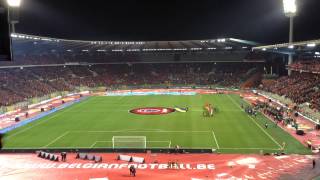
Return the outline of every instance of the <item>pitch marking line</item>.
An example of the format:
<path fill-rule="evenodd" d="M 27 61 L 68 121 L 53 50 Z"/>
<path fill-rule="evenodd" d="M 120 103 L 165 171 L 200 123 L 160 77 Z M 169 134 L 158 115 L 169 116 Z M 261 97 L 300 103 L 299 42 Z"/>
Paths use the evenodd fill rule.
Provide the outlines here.
<path fill-rule="evenodd" d="M 90 133 L 115 133 L 119 132 L 120 133 L 124 132 L 129 133 L 149 133 L 147 132 L 154 133 L 211 133 L 211 131 L 129 131 L 123 130 L 120 130 L 116 131 L 69 131 L 72 133 L 87 133 L 85 132 Z"/>
<path fill-rule="evenodd" d="M 31 129 L 34 127 L 49 121 L 51 119 L 56 118 L 54 117 L 59 116 L 59 114 L 55 114 L 55 115 L 52 116 L 46 120 L 40 121 L 40 122 L 29 127 L 17 132 L 18 133 L 15 133 L 9 136 L 4 138 L 4 139 L 8 139 L 22 133 Z M 60 114 L 62 113 L 63 113 L 65 112 L 61 112 Z"/>
<path fill-rule="evenodd" d="M 109 142 L 113 142 L 111 141 L 95 141 L 90 147 L 90 148 L 94 148 L 95 145 L 99 143 Z"/>
<path fill-rule="evenodd" d="M 49 143 L 45 146 L 42 147 L 45 148 L 52 144 L 56 142 L 63 137 L 70 133 L 70 131 L 68 131 L 64 133 Z"/>
<path fill-rule="evenodd" d="M 269 148 L 220 148 L 220 149 L 224 150 L 222 149 L 229 150 L 227 149 L 234 150 L 279 150 L 281 149 Z"/>
<path fill-rule="evenodd" d="M 168 148 L 171 148 L 171 141 L 147 141 L 147 144 L 149 142 L 150 143 L 155 142 L 168 143 L 168 145 L 169 143 Z M 94 148 L 96 144 L 100 143 L 111 142 L 113 141 L 95 141 L 90 147 L 90 148 Z M 165 148 L 163 147 L 146 147 L 149 148 Z M 128 142 L 133 142 L 131 141 L 125 141 Z M 111 146 L 108 148 L 113 148 Z"/>
<path fill-rule="evenodd" d="M 220 149 L 218 142 L 215 135 L 214 131 L 212 129 L 212 134 L 218 149 Z"/>
<path fill-rule="evenodd" d="M 147 143 L 150 142 L 148 143 L 157 142 L 164 143 L 168 143 L 168 147 L 166 148 L 170 148 L 171 146 L 171 141 L 146 141 Z M 146 147 L 149 148 L 165 148 L 163 147 Z"/>
<path fill-rule="evenodd" d="M 39 119 L 40 121 L 40 122 L 33 125 L 15 133 L 4 138 L 4 139 L 8 139 L 22 133 L 31 129 L 34 127 L 38 126 L 39 125 L 47 122 L 52 119 L 65 113 L 66 112 L 70 111 L 74 105 L 78 105 L 80 106 L 88 102 L 89 101 L 86 101 L 82 102 L 81 104 L 81 102 L 77 104 L 74 104 L 70 106 L 69 106 L 65 108 L 70 108 L 68 109 L 62 109 L 60 110 L 65 110 L 59 113 L 56 113 L 59 111 L 53 112 L 57 114 L 55 114 L 47 119 L 41 121 L 42 118 L 47 117 L 45 116 Z M 34 121 L 36 122 L 39 120 Z"/>
<path fill-rule="evenodd" d="M 253 118 L 246 113 L 246 114 L 259 128 L 277 145 L 281 148 L 283 147 L 274 139 L 274 138 L 259 125 Z M 235 100 L 231 98 L 230 95 L 227 95 L 227 96 L 232 102 L 234 104 L 239 108 L 241 109 L 242 112 L 242 109 L 239 104 L 234 101 Z"/>

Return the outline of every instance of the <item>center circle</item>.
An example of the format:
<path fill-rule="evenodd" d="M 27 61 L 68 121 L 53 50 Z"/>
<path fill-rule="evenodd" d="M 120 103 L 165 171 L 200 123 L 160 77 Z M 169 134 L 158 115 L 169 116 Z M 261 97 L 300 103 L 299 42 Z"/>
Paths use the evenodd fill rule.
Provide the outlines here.
<path fill-rule="evenodd" d="M 175 111 L 176 110 L 172 108 L 160 107 L 145 107 L 143 108 L 136 108 L 129 111 L 131 113 L 141 115 L 162 115 L 171 113 Z"/>

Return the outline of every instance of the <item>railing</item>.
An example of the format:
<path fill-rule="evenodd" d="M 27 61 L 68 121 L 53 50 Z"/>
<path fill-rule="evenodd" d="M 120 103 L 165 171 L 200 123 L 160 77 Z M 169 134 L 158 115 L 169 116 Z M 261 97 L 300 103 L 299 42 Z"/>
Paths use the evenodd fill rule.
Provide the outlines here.
<path fill-rule="evenodd" d="M 258 91 L 262 94 L 265 95 L 274 99 L 283 104 L 294 104 L 294 102 L 290 99 L 283 96 L 281 96 L 277 94 L 272 93 L 263 91 Z"/>
<path fill-rule="evenodd" d="M 318 70 L 312 70 L 312 67 L 310 71 L 310 68 L 307 69 L 303 68 L 290 67 L 286 68 L 289 70 L 296 71 L 302 73 L 302 72 L 306 73 L 319 74 L 320 74 L 320 71 Z"/>
<path fill-rule="evenodd" d="M 302 116 L 304 116 L 311 121 L 315 123 L 317 123 L 318 120 L 320 120 L 320 111 L 316 112 L 305 105 L 303 104 L 302 104 L 297 107 L 299 107 L 299 111 Z M 264 95 L 273 99 L 278 103 L 281 104 L 285 105 L 285 104 L 289 105 L 290 104 L 294 104 L 294 103 L 291 99 L 275 94 L 268 92 L 263 91 L 259 91 L 260 94 Z"/>
<path fill-rule="evenodd" d="M 209 85 L 205 85 L 187 84 L 177 84 L 173 85 L 169 84 L 158 84 L 152 85 L 147 84 L 143 85 L 121 85 L 105 87 L 109 90 L 121 90 L 140 89 L 234 89 L 239 89 L 239 86 L 232 86 L 228 87 L 216 85 L 216 84 Z"/>
<path fill-rule="evenodd" d="M 4 134 L 15 129 L 30 123 L 48 115 L 65 108 L 79 102 L 86 98 L 82 98 L 74 101 L 69 102 L 58 107 L 53 109 L 46 112 L 41 113 L 33 117 L 20 122 L 13 125 L 0 130 L 0 133 L 3 134 Z"/>
<path fill-rule="evenodd" d="M 60 96 L 65 96 L 69 94 L 82 92 L 83 91 L 97 91 L 103 89 L 105 90 L 105 87 L 92 88 L 86 87 L 77 87 L 75 89 L 77 90 L 73 91 L 64 91 L 51 93 L 51 94 L 40 97 L 37 97 L 31 98 L 25 101 L 17 103 L 13 105 L 7 106 L 1 106 L 0 109 L 0 114 L 3 114 L 7 112 L 12 111 L 19 109 L 26 109 L 29 105 L 36 104 L 43 101 Z"/>
<path fill-rule="evenodd" d="M 2 114 L 9 111 L 13 111 L 19 109 L 26 109 L 28 106 L 29 105 L 38 103 L 45 100 L 59 96 L 64 96 L 73 92 L 65 91 L 63 92 L 57 92 L 47 95 L 41 97 L 37 97 L 31 98 L 25 101 L 17 103 L 13 105 L 7 106 L 1 106 L 0 109 L 0 114 Z"/>

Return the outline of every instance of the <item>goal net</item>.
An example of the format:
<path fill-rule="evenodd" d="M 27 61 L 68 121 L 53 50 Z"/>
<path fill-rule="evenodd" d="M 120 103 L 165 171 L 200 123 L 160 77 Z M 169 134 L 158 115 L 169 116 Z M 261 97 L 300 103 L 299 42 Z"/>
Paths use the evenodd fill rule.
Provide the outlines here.
<path fill-rule="evenodd" d="M 117 148 L 138 148 L 145 149 L 146 147 L 146 136 L 113 136 L 112 139 L 112 146 L 114 149 Z"/>

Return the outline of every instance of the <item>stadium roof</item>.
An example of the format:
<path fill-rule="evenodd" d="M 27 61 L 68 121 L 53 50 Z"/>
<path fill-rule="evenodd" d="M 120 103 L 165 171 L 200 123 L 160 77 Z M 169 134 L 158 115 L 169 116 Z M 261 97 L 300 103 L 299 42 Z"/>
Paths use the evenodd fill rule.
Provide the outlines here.
<path fill-rule="evenodd" d="M 80 52 L 78 51 L 87 52 L 91 51 L 98 52 L 146 52 L 187 51 L 211 51 L 246 50 L 250 51 L 253 47 L 259 44 L 251 41 L 242 40 L 233 38 L 222 38 L 216 39 L 196 40 L 172 41 L 93 41 L 73 40 L 53 38 L 30 35 L 22 34 L 12 34 L 11 36 L 13 40 L 13 45 L 20 47 L 24 45 L 31 47 L 30 44 L 39 48 L 44 47 L 47 51 L 48 45 L 55 49 L 57 48 L 60 50 L 72 52 Z"/>
<path fill-rule="evenodd" d="M 315 40 L 305 41 L 304 41 L 292 43 L 287 43 L 271 45 L 261 46 L 253 47 L 252 49 L 255 51 L 264 51 L 277 53 L 286 54 L 297 54 L 301 55 L 306 54 L 308 55 L 313 54 L 316 56 L 320 55 L 320 39 Z"/>

